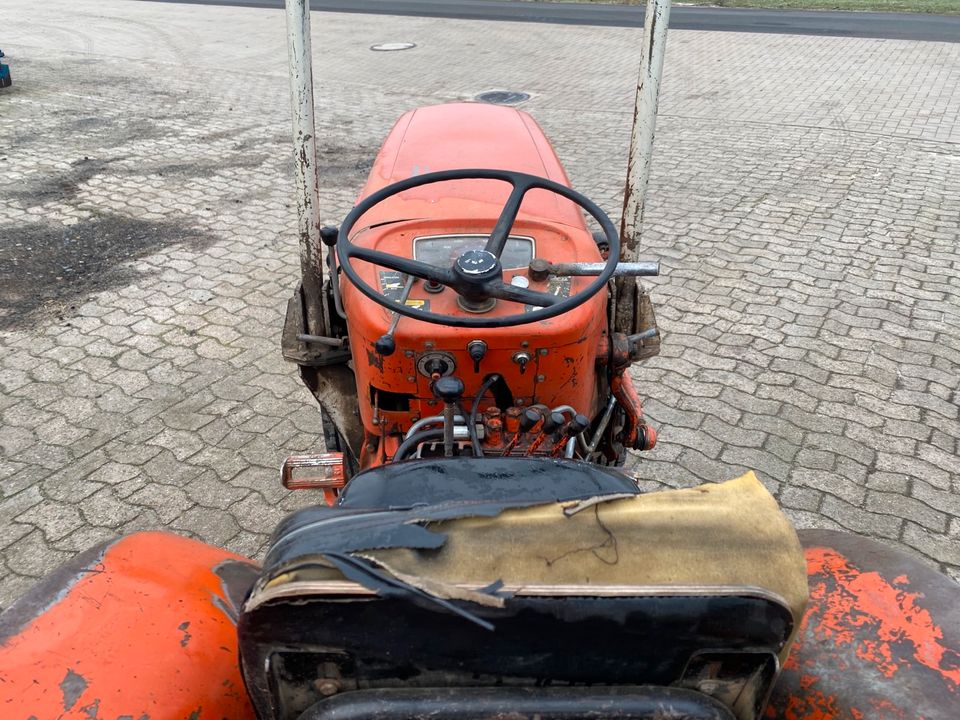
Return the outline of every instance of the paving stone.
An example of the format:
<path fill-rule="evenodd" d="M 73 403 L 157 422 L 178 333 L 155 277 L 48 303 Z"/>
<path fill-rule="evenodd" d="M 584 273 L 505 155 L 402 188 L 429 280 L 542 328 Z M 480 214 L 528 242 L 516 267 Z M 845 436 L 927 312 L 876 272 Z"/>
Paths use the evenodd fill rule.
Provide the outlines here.
<path fill-rule="evenodd" d="M 42 577 L 72 557 L 72 553 L 58 551 L 52 548 L 45 540 L 41 530 L 35 530 L 18 541 L 0 551 L 0 555 L 6 565 L 13 573 L 34 578 Z"/>
<path fill-rule="evenodd" d="M 34 506 L 17 517 L 18 522 L 27 523 L 37 528 L 41 531 L 48 542 L 53 542 L 63 538 L 84 525 L 84 521 L 76 507 L 59 503 L 47 501 Z"/>
<path fill-rule="evenodd" d="M 791 485 L 815 489 L 824 493 L 838 497 L 855 506 L 862 506 L 866 496 L 866 490 L 862 485 L 845 478 L 834 472 L 805 468 L 796 468 L 790 474 L 789 478 Z"/>
<path fill-rule="evenodd" d="M 948 525 L 948 515 L 933 509 L 922 502 L 899 494 L 871 490 L 867 492 L 865 508 L 868 510 L 910 520 L 920 525 L 927 531 L 942 534 L 946 532 Z"/>
<path fill-rule="evenodd" d="M 6 42 L 36 49 L 26 67 L 35 82 L 18 85 L 5 108 L 0 234 L 25 232 L 40 217 L 54 234 L 108 217 L 127 241 L 122 261 L 100 254 L 96 288 L 57 281 L 55 302 L 0 315 L 0 607 L 24 590 L 28 581 L 84 546 L 121 531 L 164 527 L 259 556 L 275 518 L 316 499 L 281 488 L 276 467 L 286 454 L 322 446 L 317 407 L 278 350 L 285 303 L 299 276 L 290 168 L 289 117 L 281 14 L 267 9 L 138 3 L 7 0 L 4 11 Z M 902 545 L 957 578 L 960 315 L 958 198 L 960 84 L 945 82 L 944 69 L 960 65 L 960 44 L 671 30 L 643 234 L 645 255 L 662 258 L 666 272 L 648 284 L 664 328 L 663 356 L 632 370 L 649 416 L 663 432 L 659 448 L 627 462 L 645 490 L 728 479 L 753 466 L 800 526 L 846 528 Z M 633 103 L 638 29 L 568 26 L 558 47 L 555 26 L 324 13 L 326 54 L 341 60 L 319 66 L 324 111 L 318 114 L 324 219 L 336 223 L 352 205 L 380 141 L 401 110 L 466 97 L 493 86 L 533 89 L 528 109 L 551 136 L 573 182 L 617 215 Z M 171 76 L 163 64 L 170 37 L 191 38 L 191 73 Z M 366 36 L 415 36 L 419 47 L 404 56 L 370 53 Z M 502 47 L 551 47 L 533 66 L 510 51 L 491 57 L 474 41 L 482 35 Z M 68 192 L 49 194 L 82 156 L 110 161 L 90 177 L 77 170 Z M 97 74 L 63 74 L 79 53 L 96 62 Z M 130 246 L 138 235 L 153 239 L 143 249 Z M 256 88 L 243 67 L 257 66 Z M 453 47 L 463 63 L 445 63 Z"/>
<path fill-rule="evenodd" d="M 79 509 L 83 517 L 90 525 L 107 528 L 117 528 L 137 515 L 138 509 L 125 503 L 118 499 L 114 491 L 110 487 L 105 487 L 79 503 Z"/>
<path fill-rule="evenodd" d="M 229 512 L 216 510 L 208 508 L 193 508 L 182 515 L 172 523 L 171 527 L 184 532 L 193 537 L 201 538 L 213 544 L 224 546 L 238 533 L 240 529 L 236 520 Z"/>

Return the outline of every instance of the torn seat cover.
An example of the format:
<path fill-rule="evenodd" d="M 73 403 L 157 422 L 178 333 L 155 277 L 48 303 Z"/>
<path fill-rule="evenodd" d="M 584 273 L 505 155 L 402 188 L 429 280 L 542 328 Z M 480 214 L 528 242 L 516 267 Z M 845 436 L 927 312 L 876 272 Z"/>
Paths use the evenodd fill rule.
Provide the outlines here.
<path fill-rule="evenodd" d="M 711 587 L 715 592 L 747 587 L 779 598 L 797 619 L 802 615 L 808 595 L 803 554 L 794 529 L 752 471 L 735 480 L 688 489 L 634 495 L 610 494 L 572 501 L 511 507 L 509 500 L 496 503 L 452 503 L 400 511 L 368 511 L 345 518 L 333 511 L 328 522 L 341 538 L 325 549 L 318 531 L 315 552 L 284 559 L 268 556 L 263 575 L 247 605 L 248 610 L 279 596 L 355 593 L 368 596 L 378 588 L 347 581 L 334 563 L 324 561 L 325 552 L 340 553 L 348 542 L 352 554 L 410 582 L 477 590 L 501 582 L 503 593 L 557 593 L 621 594 L 638 590 L 688 592 Z M 391 516 L 390 531 L 377 526 L 373 543 L 383 545 L 391 534 L 415 547 L 364 547 L 362 538 L 349 539 L 352 525 L 363 533 L 371 516 Z M 274 548 L 285 539 L 274 538 Z"/>
<path fill-rule="evenodd" d="M 349 689 L 416 684 L 458 686 L 562 681 L 695 686 L 684 680 L 698 656 L 715 652 L 764 656 L 768 675 L 750 694 L 752 708 L 736 715 L 751 718 L 761 703 L 807 601 L 806 568 L 798 536 L 761 483 L 750 473 L 730 482 L 648 494 L 606 492 L 560 501 L 455 500 L 401 509 L 330 509 L 303 523 L 283 523 L 273 539 L 262 575 L 248 599 L 239 625 L 242 663 L 248 688 L 261 716 L 281 718 L 294 715 L 266 691 L 296 676 L 298 667 L 334 667 L 338 686 Z M 296 643 L 299 660 L 285 651 Z M 760 675 L 759 664 L 744 674 Z"/>

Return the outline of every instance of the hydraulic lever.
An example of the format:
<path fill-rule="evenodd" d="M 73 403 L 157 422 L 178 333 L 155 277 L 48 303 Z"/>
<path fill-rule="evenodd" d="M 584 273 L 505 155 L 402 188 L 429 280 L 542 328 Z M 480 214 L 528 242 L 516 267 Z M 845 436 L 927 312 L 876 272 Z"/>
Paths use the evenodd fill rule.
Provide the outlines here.
<path fill-rule="evenodd" d="M 395 341 L 393 336 L 397 327 L 401 317 L 400 313 L 394 311 L 392 321 L 386 333 L 379 338 L 375 343 L 375 351 L 382 356 L 390 356 L 395 352 L 396 346 Z M 399 300 L 399 304 L 404 305 L 408 298 L 416 278 L 415 276 L 408 276 L 403 290 Z"/>
<path fill-rule="evenodd" d="M 525 454 L 527 456 L 532 456 L 547 439 L 559 428 L 563 425 L 565 419 L 563 414 L 559 412 L 551 412 L 545 417 L 540 433 L 530 445 Z"/>
<path fill-rule="evenodd" d="M 444 402 L 444 409 L 443 413 L 444 419 L 443 431 L 444 447 L 444 457 L 453 457 L 454 441 L 454 425 L 459 404 L 464 392 L 464 384 L 459 378 L 451 376 L 436 378 L 432 385 L 432 391 L 436 398 Z"/>
<path fill-rule="evenodd" d="M 551 451 L 551 457 L 559 457 L 570 440 L 576 437 L 586 430 L 590 423 L 589 418 L 581 414 L 576 414 L 574 418 L 564 426 L 560 434 Z"/>
<path fill-rule="evenodd" d="M 512 451 L 516 446 L 522 436 L 536 426 L 543 418 L 542 412 L 534 408 L 528 408 L 520 415 L 519 422 L 519 427 L 517 431 L 510 440 L 500 455 L 504 457 L 509 456 Z"/>

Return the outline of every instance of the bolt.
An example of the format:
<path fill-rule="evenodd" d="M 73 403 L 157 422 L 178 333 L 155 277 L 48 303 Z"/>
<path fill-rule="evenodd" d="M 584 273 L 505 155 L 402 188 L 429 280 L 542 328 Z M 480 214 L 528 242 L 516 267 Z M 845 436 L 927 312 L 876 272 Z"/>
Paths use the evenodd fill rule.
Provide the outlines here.
<path fill-rule="evenodd" d="M 408 382 L 412 383 L 416 381 L 416 380 L 415 376 L 408 376 L 407 379 Z"/>
<path fill-rule="evenodd" d="M 321 678 L 315 681 L 315 687 L 319 694 L 326 697 L 332 696 L 340 691 L 340 684 L 337 680 L 328 678 Z"/>
<path fill-rule="evenodd" d="M 525 348 L 529 347 L 529 341 L 524 340 L 524 341 L 521 342 L 521 347 Z"/>
<path fill-rule="evenodd" d="M 549 350 L 546 348 L 541 348 L 538 352 L 540 356 L 545 356 L 548 354 Z"/>
<path fill-rule="evenodd" d="M 412 350 L 408 350 L 404 351 L 404 353 L 407 358 L 413 358 L 414 356 L 414 351 Z"/>
<path fill-rule="evenodd" d="M 545 376 L 541 374 L 538 374 L 535 379 L 539 383 L 544 381 L 545 380 Z"/>

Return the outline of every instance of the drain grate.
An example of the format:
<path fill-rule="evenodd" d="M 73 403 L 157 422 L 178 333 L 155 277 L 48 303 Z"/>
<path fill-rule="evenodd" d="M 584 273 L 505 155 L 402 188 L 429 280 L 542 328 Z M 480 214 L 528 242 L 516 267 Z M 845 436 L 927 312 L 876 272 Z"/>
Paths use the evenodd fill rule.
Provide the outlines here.
<path fill-rule="evenodd" d="M 398 51 L 411 49 L 416 47 L 416 44 L 411 42 L 390 42 L 386 43 L 382 43 L 371 46 L 369 50 L 383 52 Z"/>
<path fill-rule="evenodd" d="M 501 105 L 515 105 L 529 100 L 531 96 L 527 93 L 514 91 L 490 91 L 479 94 L 475 98 L 477 101 Z"/>

